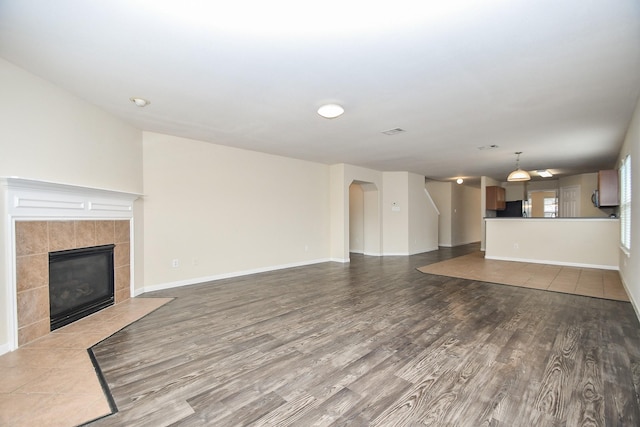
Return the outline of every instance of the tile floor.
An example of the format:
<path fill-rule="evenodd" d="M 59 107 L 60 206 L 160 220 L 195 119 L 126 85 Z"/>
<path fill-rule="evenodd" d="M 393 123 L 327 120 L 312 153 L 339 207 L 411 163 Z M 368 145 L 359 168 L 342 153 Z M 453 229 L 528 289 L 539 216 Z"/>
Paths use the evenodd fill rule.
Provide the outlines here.
<path fill-rule="evenodd" d="M 151 312 L 171 300 L 170 298 L 132 298 L 59 329 L 10 353 L 0 356 L 0 426 L 49 426 L 74 426 L 92 420 L 110 413 L 110 408 L 86 349 Z"/>
<path fill-rule="evenodd" d="M 623 301 L 630 301 L 617 271 L 519 262 L 492 260 L 485 260 L 482 252 L 478 252 L 418 268 L 420 272 L 510 285 L 538 289 Z"/>

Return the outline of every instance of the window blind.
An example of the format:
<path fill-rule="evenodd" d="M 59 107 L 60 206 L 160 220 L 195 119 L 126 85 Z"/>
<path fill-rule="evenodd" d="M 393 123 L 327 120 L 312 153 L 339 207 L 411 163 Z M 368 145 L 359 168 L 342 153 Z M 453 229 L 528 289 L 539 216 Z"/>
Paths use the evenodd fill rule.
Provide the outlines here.
<path fill-rule="evenodd" d="M 626 250 L 630 250 L 631 244 L 631 164 L 630 157 L 628 154 L 622 162 L 620 169 L 620 216 L 621 244 Z"/>

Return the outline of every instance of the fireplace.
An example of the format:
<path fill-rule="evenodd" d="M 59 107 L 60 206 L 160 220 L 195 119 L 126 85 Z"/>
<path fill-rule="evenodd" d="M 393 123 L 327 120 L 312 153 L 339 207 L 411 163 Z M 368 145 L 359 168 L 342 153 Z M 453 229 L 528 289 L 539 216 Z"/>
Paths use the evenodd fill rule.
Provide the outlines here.
<path fill-rule="evenodd" d="M 0 177 L 0 209 L 6 216 L 0 224 L 0 235 L 7 236 L 3 260 L 0 260 L 0 267 L 10 279 L 7 284 L 7 298 L 0 298 L 0 337 L 5 337 L 6 341 L 0 340 L 0 353 L 13 350 L 51 333 L 49 281 L 49 253 L 113 244 L 113 269 L 114 282 L 113 303 L 117 304 L 133 296 L 133 248 L 134 202 L 140 194 L 13 177 L 7 178 Z"/>
<path fill-rule="evenodd" d="M 49 293 L 50 315 L 50 327 L 52 331 L 114 304 L 114 244 L 51 252 L 49 254 Z"/>

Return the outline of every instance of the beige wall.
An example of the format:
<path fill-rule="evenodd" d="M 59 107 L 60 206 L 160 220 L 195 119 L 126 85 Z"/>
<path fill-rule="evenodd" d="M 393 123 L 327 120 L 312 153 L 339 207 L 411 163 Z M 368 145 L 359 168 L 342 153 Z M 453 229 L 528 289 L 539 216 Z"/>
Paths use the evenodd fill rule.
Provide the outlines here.
<path fill-rule="evenodd" d="M 90 104 L 29 73 L 0 59 L 0 111 L 2 115 L 2 126 L 0 130 L 0 176 L 11 176 L 138 193 L 142 191 L 142 175 L 141 171 L 142 157 L 141 132 Z M 127 98 L 122 103 L 131 104 Z"/>
<path fill-rule="evenodd" d="M 409 253 L 409 215 L 408 173 L 404 172 L 387 172 L 383 174 L 382 210 L 383 226 L 383 253 L 387 255 L 405 255 Z"/>
<path fill-rule="evenodd" d="M 533 191 L 531 194 L 531 217 L 536 218 L 544 218 L 544 198 L 554 198 L 557 196 L 556 192 L 542 191 Z"/>
<path fill-rule="evenodd" d="M 452 239 L 452 182 L 429 181 L 425 185 L 425 187 L 431 196 L 439 211 L 440 212 L 438 226 L 438 242 L 439 246 L 449 247 L 453 246 Z"/>
<path fill-rule="evenodd" d="M 640 100 L 637 105 L 627 133 L 624 142 L 616 168 L 618 168 L 621 162 L 627 155 L 631 155 L 631 170 L 632 184 L 631 189 L 632 193 L 631 198 L 632 202 L 631 211 L 631 250 L 627 253 L 621 249 L 617 250 L 621 276 L 637 314 L 640 318 Z"/>
<path fill-rule="evenodd" d="M 406 172 L 383 172 L 383 254 L 388 255 L 405 255 L 425 252 L 437 249 L 438 245 L 438 216 L 436 208 L 432 204 L 425 192 L 425 182 L 423 176 Z"/>
<path fill-rule="evenodd" d="M 425 188 L 425 180 L 424 176 L 412 173 L 408 173 L 408 188 L 409 198 L 408 202 L 409 228 L 408 227 L 409 245 L 408 250 L 409 254 L 421 253 L 438 249 L 438 212 L 437 208 L 427 194 Z"/>
<path fill-rule="evenodd" d="M 382 206 L 381 197 L 383 185 L 383 172 L 345 164 L 337 164 L 329 167 L 330 196 L 330 259 L 339 262 L 349 262 L 349 187 L 354 181 L 363 186 L 365 211 L 365 253 L 376 255 L 382 255 Z"/>
<path fill-rule="evenodd" d="M 525 185 L 527 192 L 536 191 L 556 191 L 558 188 L 558 180 L 552 179 L 553 180 L 533 181 L 527 181 Z"/>
<path fill-rule="evenodd" d="M 505 182 L 501 184 L 505 189 L 505 200 L 510 201 L 527 200 L 526 182 Z"/>
<path fill-rule="evenodd" d="M 524 218 L 486 219 L 486 259 L 494 259 L 587 267 L 617 270 L 617 250 L 619 239 L 619 223 L 618 219 Z"/>
<path fill-rule="evenodd" d="M 144 201 L 145 291 L 156 288 L 193 283 L 257 271 L 328 260 L 329 246 L 329 166 L 227 147 L 199 141 L 153 133 L 144 132 Z M 178 259 L 179 267 L 171 267 L 174 259 Z"/>
<path fill-rule="evenodd" d="M 141 132 L 86 102 L 0 58 L 0 114 L 2 118 L 0 133 L 0 176 L 11 176 L 138 193 L 142 192 L 142 136 Z M 6 239 L 11 234 L 4 219 L 0 224 L 0 235 L 3 239 L 0 245 L 0 316 L 8 315 L 7 289 L 10 281 L 8 263 L 12 262 L 6 248 Z M 0 351 L 7 345 L 9 334 L 5 326 L 11 324 L 2 316 L 0 323 Z M 4 213 L 6 207 L 0 206 Z M 129 103 L 127 98 L 122 103 Z"/>
<path fill-rule="evenodd" d="M 481 221 L 479 221 L 478 213 L 481 205 L 481 190 L 476 187 L 445 182 L 429 181 L 425 185 L 440 212 L 439 223 L 439 245 L 449 247 L 480 241 L 481 235 Z"/>
<path fill-rule="evenodd" d="M 330 166 L 330 191 L 331 251 L 330 258 L 335 261 L 345 262 L 349 260 L 350 243 L 349 216 L 349 186 L 355 182 L 363 188 L 364 208 L 364 253 L 370 255 L 404 255 L 437 249 L 437 212 L 424 190 L 424 176 L 405 172 L 381 172 L 351 165 L 341 164 Z"/>
<path fill-rule="evenodd" d="M 495 211 L 491 211 L 486 209 L 486 186 L 501 186 L 502 183 L 496 180 L 482 175 L 481 180 L 481 184 L 480 191 L 481 189 L 480 200 L 481 200 L 478 220 L 480 224 L 480 234 L 481 250 L 485 251 L 485 223 L 484 218 L 489 217 L 495 217 L 496 215 Z"/>
<path fill-rule="evenodd" d="M 364 202 L 364 192 L 362 186 L 356 183 L 352 183 L 349 188 L 349 242 L 350 252 L 359 253 L 364 253 L 364 217 L 365 213 Z"/>
<path fill-rule="evenodd" d="M 456 246 L 480 241 L 481 225 L 478 219 L 477 214 L 480 204 L 480 188 L 463 185 L 453 185 L 452 210 L 452 245 Z"/>
<path fill-rule="evenodd" d="M 598 208 L 594 206 L 591 200 L 592 193 L 597 187 L 597 178 L 598 174 L 595 172 L 593 173 L 589 173 L 565 177 L 559 179 L 559 188 L 574 186 L 580 186 L 580 217 L 607 217 L 614 212 L 614 208 Z"/>

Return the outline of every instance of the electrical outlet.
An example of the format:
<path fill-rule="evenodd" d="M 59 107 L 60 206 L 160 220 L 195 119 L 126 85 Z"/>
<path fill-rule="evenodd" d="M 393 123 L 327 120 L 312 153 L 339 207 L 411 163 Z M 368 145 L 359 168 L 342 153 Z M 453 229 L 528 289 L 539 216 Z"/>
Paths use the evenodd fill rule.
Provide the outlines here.
<path fill-rule="evenodd" d="M 179 266 L 179 259 L 173 259 L 172 262 L 172 268 L 178 268 Z"/>

